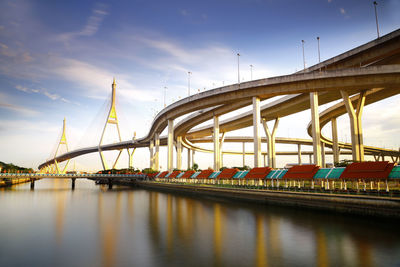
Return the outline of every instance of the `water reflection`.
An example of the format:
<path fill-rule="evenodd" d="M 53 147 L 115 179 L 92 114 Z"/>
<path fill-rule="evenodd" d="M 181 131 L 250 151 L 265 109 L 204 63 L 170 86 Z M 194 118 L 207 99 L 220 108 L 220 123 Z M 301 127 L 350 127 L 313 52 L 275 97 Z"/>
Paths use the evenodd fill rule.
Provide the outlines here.
<path fill-rule="evenodd" d="M 325 266 L 395 266 L 400 264 L 400 241 L 398 237 L 400 232 L 396 222 L 360 218 L 277 207 L 242 204 L 206 199 L 201 199 L 141 190 L 115 187 L 111 190 L 94 185 L 90 182 L 78 181 L 74 192 L 70 191 L 71 181 L 38 181 L 33 192 L 29 190 L 29 184 L 0 192 L 0 207 L 3 216 L 0 222 L 0 266 L 15 266 L 20 265 L 39 266 L 124 266 L 128 265 L 147 266 L 284 266 L 292 265 Z M 40 246 L 36 245 L 38 241 L 34 233 L 40 233 Z M 20 249 L 28 251 L 26 255 L 17 254 Z M 33 222 L 28 224 L 24 223 L 27 219 Z"/>

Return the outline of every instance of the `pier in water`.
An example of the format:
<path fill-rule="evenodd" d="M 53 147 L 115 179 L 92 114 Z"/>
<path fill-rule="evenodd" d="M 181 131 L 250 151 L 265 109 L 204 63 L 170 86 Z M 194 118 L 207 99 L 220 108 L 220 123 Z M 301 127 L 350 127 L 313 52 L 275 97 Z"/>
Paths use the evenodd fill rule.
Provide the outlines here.
<path fill-rule="evenodd" d="M 283 207 L 241 203 L 209 198 L 199 198 L 116 186 L 109 190 L 107 186 L 99 186 L 88 180 L 77 180 L 75 190 L 71 190 L 71 180 L 45 180 L 36 181 L 34 190 L 30 189 L 29 183 L 0 189 L 0 266 L 400 266 L 400 221 L 367 217 L 353 216 Z"/>

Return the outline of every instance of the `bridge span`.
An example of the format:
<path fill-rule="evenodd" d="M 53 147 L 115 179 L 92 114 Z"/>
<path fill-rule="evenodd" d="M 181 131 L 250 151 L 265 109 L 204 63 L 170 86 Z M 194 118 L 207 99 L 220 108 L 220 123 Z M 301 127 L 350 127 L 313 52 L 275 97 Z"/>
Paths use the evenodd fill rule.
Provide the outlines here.
<path fill-rule="evenodd" d="M 141 138 L 103 145 L 101 139 L 98 146 L 77 149 L 54 157 L 38 167 L 43 172 L 50 172 L 53 165 L 52 171 L 64 172 L 58 168 L 58 163 L 85 154 L 99 152 L 103 163 L 103 168 L 106 169 L 102 152 L 110 150 L 119 150 L 121 155 L 122 149 L 150 147 L 150 169 L 159 170 L 159 146 L 167 146 L 167 167 L 170 171 L 174 168 L 173 155 L 174 145 L 177 150 L 176 168 L 182 169 L 182 147 L 195 151 L 214 153 L 214 169 L 218 170 L 221 166 L 222 153 L 253 154 L 255 167 L 262 166 L 262 155 L 268 156 L 268 161 L 263 164 L 276 168 L 276 155 L 275 142 L 298 144 L 298 150 L 288 153 L 301 155 L 305 153 L 300 150 L 302 145 L 312 145 L 313 164 L 324 166 L 325 147 L 330 148 L 335 162 L 339 162 L 339 155 L 351 151 L 353 161 L 364 161 L 364 155 L 372 155 L 376 159 L 389 157 L 394 161 L 398 161 L 400 151 L 364 145 L 361 120 L 363 107 L 400 93 L 400 29 L 294 74 L 257 80 L 225 86 L 190 96 L 174 103 L 161 110 L 154 119 L 147 135 Z M 307 141 L 294 139 L 278 139 L 275 134 L 280 119 L 305 110 L 310 110 L 312 119 L 306 127 L 312 139 Z M 336 118 L 346 113 L 349 115 L 351 130 L 351 143 L 338 142 Z M 221 151 L 222 143 L 229 140 L 236 140 L 243 143 L 249 141 L 254 143 L 253 152 Z M 253 126 L 253 136 L 245 140 L 233 137 L 224 137 L 227 132 Z M 220 116 L 247 106 L 251 106 L 252 110 L 219 122 Z M 115 105 L 111 105 L 104 130 L 109 122 L 118 125 L 115 109 Z M 320 129 L 330 122 L 332 126 L 332 139 L 322 135 Z M 340 101 L 321 113 L 318 109 L 320 105 L 334 102 Z M 213 142 L 214 150 L 205 149 L 197 145 L 204 142 Z M 277 100 L 262 106 L 260 102 L 278 96 L 282 96 Z M 196 125 L 213 119 L 212 124 L 196 129 Z M 189 113 L 193 113 L 175 125 L 174 120 Z M 261 152 L 262 141 L 267 143 L 268 151 Z M 272 130 L 268 128 L 267 121 L 276 121 Z M 263 126 L 266 138 L 261 138 L 261 125 Z M 115 89 L 116 85 L 114 80 L 112 104 L 115 98 Z M 167 137 L 159 135 L 168 127 Z M 129 151 L 131 165 L 133 153 Z"/>

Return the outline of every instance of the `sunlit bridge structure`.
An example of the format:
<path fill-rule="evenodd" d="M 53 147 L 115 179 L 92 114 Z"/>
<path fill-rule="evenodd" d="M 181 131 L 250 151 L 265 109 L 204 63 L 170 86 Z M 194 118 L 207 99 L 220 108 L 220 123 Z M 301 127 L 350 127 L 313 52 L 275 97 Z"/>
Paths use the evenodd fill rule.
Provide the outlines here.
<path fill-rule="evenodd" d="M 245 163 L 244 156 L 250 154 L 254 156 L 254 167 L 268 166 L 276 168 L 276 155 L 297 155 L 301 164 L 301 155 L 310 155 L 310 163 L 325 167 L 325 154 L 333 154 L 334 161 L 338 163 L 340 155 L 351 154 L 353 161 L 365 161 L 367 156 L 376 160 L 388 160 L 398 162 L 400 154 L 398 150 L 363 145 L 362 115 L 364 106 L 400 94 L 400 29 L 332 58 L 293 74 L 238 83 L 191 95 L 172 104 L 160 111 L 154 119 L 146 136 L 104 145 L 101 138 L 98 146 L 80 148 L 57 155 L 38 166 L 41 172 L 60 172 L 64 171 L 54 165 L 88 153 L 100 153 L 103 169 L 107 169 L 102 152 L 113 150 L 122 151 L 127 148 L 130 158 L 133 153 L 128 150 L 148 146 L 150 153 L 149 167 L 159 171 L 159 146 L 167 146 L 167 169 L 171 172 L 173 168 L 182 169 L 182 148 L 192 151 L 212 153 L 215 171 L 222 167 L 223 154 L 243 155 L 243 166 Z M 282 138 L 276 136 L 276 130 L 279 126 L 279 122 L 287 116 L 310 109 L 312 119 L 303 123 L 312 139 Z M 337 117 L 347 113 L 349 117 L 351 142 L 339 142 L 337 131 Z M 115 124 L 120 135 L 115 103 L 116 86 L 115 79 L 112 85 L 112 103 L 103 132 L 109 124 Z M 223 142 L 254 143 L 254 151 L 221 151 Z M 253 127 L 253 136 L 226 136 L 227 133 L 248 127 Z M 297 144 L 297 151 L 276 151 L 275 143 Z M 249 105 L 253 110 L 233 115 L 229 119 L 219 120 L 221 116 L 240 109 Z M 322 135 L 321 128 L 331 123 L 332 138 Z M 201 143 L 213 143 L 213 150 L 201 147 Z M 267 100 L 277 96 L 278 99 L 261 106 L 261 101 Z M 320 106 L 329 103 L 333 104 L 326 110 L 319 110 Z M 312 152 L 302 151 L 302 146 L 312 146 Z M 267 142 L 267 151 L 261 151 L 261 142 Z M 207 121 L 211 121 L 210 125 L 194 128 Z M 273 129 L 268 127 L 269 120 L 274 122 Z M 176 147 L 176 160 L 174 163 L 173 152 Z M 166 128 L 167 135 L 159 136 Z M 177 119 L 186 116 L 177 123 Z"/>

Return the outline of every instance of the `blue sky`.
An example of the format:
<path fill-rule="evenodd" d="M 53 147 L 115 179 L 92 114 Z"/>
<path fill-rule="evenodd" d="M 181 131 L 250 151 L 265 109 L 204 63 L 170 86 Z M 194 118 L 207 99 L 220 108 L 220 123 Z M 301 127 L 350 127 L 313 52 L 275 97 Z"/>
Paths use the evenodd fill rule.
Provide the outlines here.
<path fill-rule="evenodd" d="M 187 95 L 188 70 L 192 72 L 191 79 L 191 93 L 237 82 L 237 52 L 241 54 L 240 60 L 241 78 L 244 82 L 250 79 L 250 63 L 253 67 L 253 79 L 262 78 L 291 73 L 302 68 L 301 40 L 305 39 L 305 52 L 307 67 L 318 62 L 316 36 L 321 37 L 321 59 L 324 60 L 376 38 L 375 16 L 372 1 L 313 0 L 305 1 L 290 0 L 153 1 L 11 1 L 0 1 L 0 160 L 34 168 L 52 153 L 62 126 L 62 118 L 67 117 L 67 136 L 71 148 L 97 144 L 104 119 L 113 76 L 117 78 L 118 100 L 118 112 L 124 141 L 132 136 L 134 130 L 139 137 L 146 134 L 155 113 L 163 107 L 163 88 L 167 87 L 167 104 Z M 394 137 L 400 129 L 391 129 L 391 133 L 376 140 L 376 135 L 385 133 L 385 129 L 374 116 L 373 108 L 366 107 L 364 119 L 365 137 L 371 144 L 397 148 L 400 144 Z M 381 36 L 400 27 L 400 2 L 396 0 L 378 1 L 378 13 Z M 294 115 L 281 121 L 278 136 L 307 137 L 305 130 L 308 120 L 300 124 Z M 98 154 L 77 159 L 76 164 L 81 167 L 86 166 L 90 169 L 101 168 Z M 142 149 L 136 153 L 136 167 L 148 166 L 148 150 Z M 376 108 L 388 108 L 400 99 L 395 97 L 380 104 L 376 104 Z M 398 121 L 398 107 L 392 115 L 387 115 L 389 120 Z M 212 165 L 199 157 L 200 164 L 205 168 Z M 342 118 L 344 133 L 348 125 L 347 118 Z M 108 139 L 111 143 L 114 132 L 110 131 Z M 242 161 L 238 159 L 232 159 L 232 165 Z M 295 131 L 293 125 L 299 126 Z"/>

